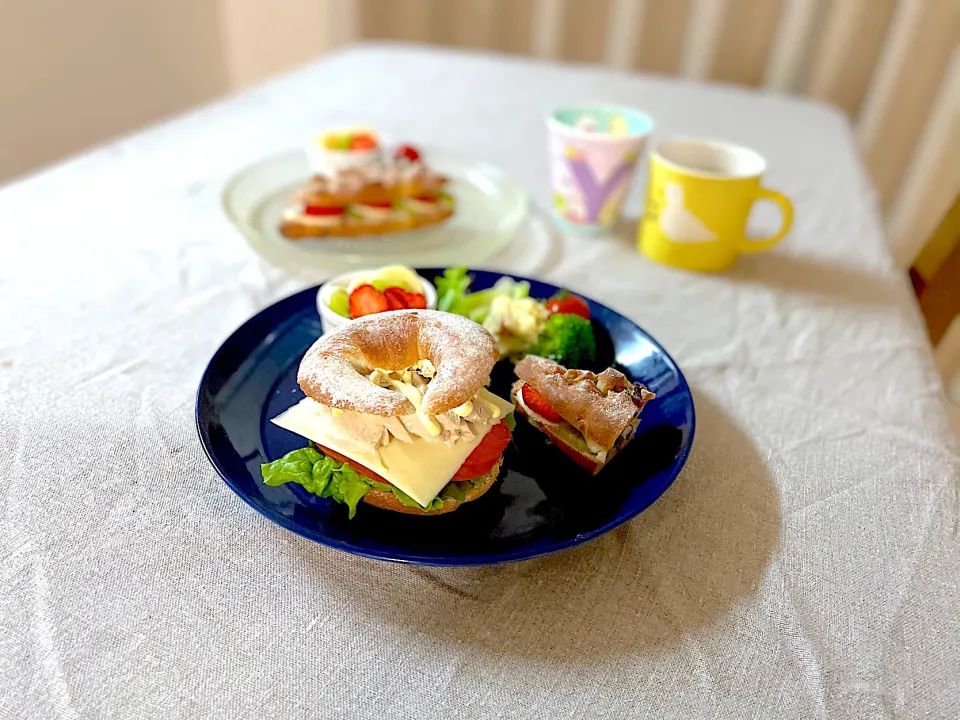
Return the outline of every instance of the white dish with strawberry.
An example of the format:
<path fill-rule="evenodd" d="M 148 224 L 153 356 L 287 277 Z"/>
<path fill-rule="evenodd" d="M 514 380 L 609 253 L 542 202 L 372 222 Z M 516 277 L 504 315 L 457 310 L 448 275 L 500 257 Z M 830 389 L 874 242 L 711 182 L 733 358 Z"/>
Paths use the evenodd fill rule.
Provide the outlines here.
<path fill-rule="evenodd" d="M 355 271 L 333 278 L 322 285 L 317 294 L 317 307 L 324 333 L 345 325 L 358 317 L 393 310 L 422 308 L 437 309 L 437 293 L 434 285 L 407 266 L 389 266 L 381 268 Z"/>
<path fill-rule="evenodd" d="M 527 215 L 528 199 L 520 186 L 497 168 L 486 163 L 464 158 L 438 147 L 418 144 L 415 149 L 430 165 L 425 177 L 440 176 L 446 180 L 440 192 L 409 192 L 396 200 L 381 184 L 352 203 L 313 192 L 308 204 L 305 191 L 317 176 L 303 147 L 272 155 L 239 171 L 227 184 L 222 194 L 225 214 L 261 257 L 284 270 L 314 280 L 355 269 L 403 263 L 421 267 L 481 264 L 504 249 L 524 226 L 524 243 L 517 243 L 517 253 L 541 258 L 552 240 L 545 222 Z M 389 172 L 418 174 L 424 163 L 414 163 L 407 157 L 405 162 L 369 163 L 340 173 L 349 176 Z M 375 138 L 385 157 L 398 150 L 389 141 Z M 292 238 L 281 230 L 286 227 L 299 237 Z"/>
<path fill-rule="evenodd" d="M 341 128 L 318 135 L 306 150 L 312 177 L 293 197 L 283 212 L 279 232 L 290 240 L 357 237 L 398 233 L 444 222 L 454 214 L 455 198 L 447 191 L 448 178 L 427 167 L 420 150 L 408 145 L 399 145 L 388 152 L 383 148 L 379 136 L 372 130 L 365 128 Z"/>

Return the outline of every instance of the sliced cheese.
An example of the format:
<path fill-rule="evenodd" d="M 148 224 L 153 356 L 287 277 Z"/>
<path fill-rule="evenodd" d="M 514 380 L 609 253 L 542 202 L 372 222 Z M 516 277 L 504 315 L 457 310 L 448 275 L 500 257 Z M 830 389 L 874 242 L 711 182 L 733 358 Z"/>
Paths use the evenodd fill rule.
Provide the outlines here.
<path fill-rule="evenodd" d="M 425 507 L 430 503 L 450 480 L 473 450 L 478 446 L 493 425 L 488 425 L 470 440 L 460 439 L 450 445 L 417 437 L 410 443 L 393 440 L 375 452 L 358 450 L 344 443 L 335 426 L 337 418 L 328 413 L 321 414 L 314 411 L 315 400 L 306 398 L 272 420 L 274 424 L 322 445 L 363 465 L 384 478 Z M 482 388 L 480 398 L 496 405 L 501 411 L 501 417 L 512 411 L 514 406 Z"/>

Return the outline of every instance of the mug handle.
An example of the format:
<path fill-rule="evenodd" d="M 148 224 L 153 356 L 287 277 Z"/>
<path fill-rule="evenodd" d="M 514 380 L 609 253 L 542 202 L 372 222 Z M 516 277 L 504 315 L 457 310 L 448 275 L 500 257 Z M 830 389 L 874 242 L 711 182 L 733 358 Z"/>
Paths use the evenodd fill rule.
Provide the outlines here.
<path fill-rule="evenodd" d="M 793 209 L 792 204 L 786 196 L 776 191 L 761 187 L 758 191 L 757 200 L 765 199 L 775 203 L 780 207 L 783 219 L 781 227 L 775 234 L 767 238 L 751 239 L 744 238 L 740 243 L 739 250 L 744 253 L 752 253 L 767 250 L 784 238 L 791 228 L 793 220 Z"/>

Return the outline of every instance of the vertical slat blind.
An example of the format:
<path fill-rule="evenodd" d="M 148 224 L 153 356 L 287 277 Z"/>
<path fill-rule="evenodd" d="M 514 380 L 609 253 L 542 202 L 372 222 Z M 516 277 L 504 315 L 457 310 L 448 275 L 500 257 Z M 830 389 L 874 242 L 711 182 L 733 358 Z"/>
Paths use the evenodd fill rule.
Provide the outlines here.
<path fill-rule="evenodd" d="M 953 202 L 960 187 L 960 46 L 953 51 L 949 67 L 903 182 L 902 187 L 889 215 L 889 235 L 895 258 L 901 266 L 909 265 L 918 254 Z"/>
<path fill-rule="evenodd" d="M 563 27 L 560 46 L 561 56 L 569 61 L 599 63 L 604 60 L 606 51 L 608 19 L 614 0 L 567 0 L 563 7 Z"/>
<path fill-rule="evenodd" d="M 713 62 L 709 77 L 713 79 L 755 86 L 762 83 L 783 8 L 784 0 L 727 0 L 719 31 Z"/>
<path fill-rule="evenodd" d="M 855 118 L 868 88 L 876 62 L 881 52 L 896 2 L 892 0 L 833 0 L 829 4 L 818 42 L 813 45 L 813 63 L 805 94 L 833 103 Z"/>
<path fill-rule="evenodd" d="M 930 0 L 923 2 L 900 0 L 883 52 L 876 69 L 871 87 L 862 107 L 858 131 L 861 148 L 879 194 L 880 203 L 886 207 L 892 202 L 926 118 L 938 92 L 960 28 L 960 10 L 955 0 Z"/>
<path fill-rule="evenodd" d="M 647 0 L 644 9 L 641 31 L 638 44 L 634 51 L 636 68 L 644 71 L 668 74 L 677 74 L 680 70 L 688 20 L 694 0 L 675 0 L 671 2 L 663 2 L 659 0 Z"/>

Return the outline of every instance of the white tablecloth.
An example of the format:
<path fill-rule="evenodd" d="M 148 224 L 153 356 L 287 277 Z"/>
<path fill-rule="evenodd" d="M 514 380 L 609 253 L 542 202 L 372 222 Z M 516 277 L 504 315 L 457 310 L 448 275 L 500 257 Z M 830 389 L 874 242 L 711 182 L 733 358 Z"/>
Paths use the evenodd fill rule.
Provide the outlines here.
<path fill-rule="evenodd" d="M 95 151 L 0 191 L 0 501 L 0 716 L 14 718 L 378 717 L 667 718 L 950 718 L 960 716 L 960 614 L 958 610 L 958 464 L 922 323 L 904 276 L 893 268 L 848 125 L 838 112 L 810 101 L 679 81 L 427 50 L 369 47 L 337 55 L 255 90 Z M 709 135 L 749 144 L 770 158 L 767 184 L 793 197 L 797 219 L 793 234 L 771 254 L 744 259 L 730 275 L 693 275 L 655 265 L 636 254 L 628 240 L 562 240 L 538 273 L 617 308 L 655 334 L 679 361 L 695 390 L 699 428 L 688 466 L 664 497 L 639 518 L 583 548 L 540 560 L 488 569 L 418 569 L 363 560 L 312 544 L 265 521 L 230 492 L 203 457 L 192 419 L 199 374 L 220 342 L 247 316 L 308 283 L 262 263 L 228 224 L 218 206 L 222 183 L 238 166 L 300 141 L 322 125 L 359 121 L 503 166 L 546 208 L 549 198 L 543 116 L 553 106 L 587 97 L 642 106 L 658 119 L 658 135 Z M 637 183 L 628 208 L 636 215 L 643 183 Z"/>

